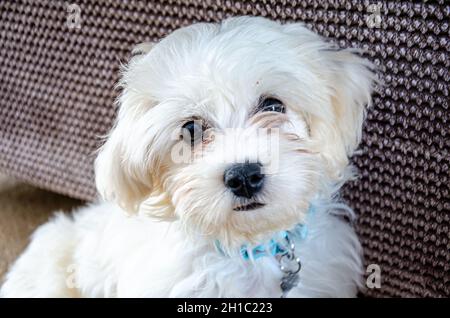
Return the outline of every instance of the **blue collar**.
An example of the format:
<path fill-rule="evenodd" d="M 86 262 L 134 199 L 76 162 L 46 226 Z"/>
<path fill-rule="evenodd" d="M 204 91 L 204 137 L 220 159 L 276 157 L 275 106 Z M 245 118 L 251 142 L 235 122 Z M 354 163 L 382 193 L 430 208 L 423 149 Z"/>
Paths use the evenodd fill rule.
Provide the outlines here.
<path fill-rule="evenodd" d="M 247 261 L 251 259 L 255 260 L 265 256 L 276 256 L 285 254 L 287 250 L 286 247 L 289 243 L 289 239 L 290 240 L 294 237 L 302 240 L 306 238 L 308 233 L 307 225 L 303 224 L 297 224 L 292 230 L 288 231 L 282 231 L 278 233 L 273 237 L 266 243 L 260 244 L 253 247 L 249 247 L 245 244 L 241 246 L 239 253 L 243 259 Z M 215 244 L 217 249 L 222 255 L 226 255 L 222 247 L 220 242 L 216 239 Z M 312 214 L 315 210 L 313 206 L 311 205 L 308 210 L 308 214 Z"/>

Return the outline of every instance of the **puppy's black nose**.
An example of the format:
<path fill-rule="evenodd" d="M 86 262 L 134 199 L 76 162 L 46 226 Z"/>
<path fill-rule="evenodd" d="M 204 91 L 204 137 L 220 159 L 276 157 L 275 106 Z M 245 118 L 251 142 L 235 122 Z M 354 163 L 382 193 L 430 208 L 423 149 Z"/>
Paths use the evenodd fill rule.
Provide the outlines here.
<path fill-rule="evenodd" d="M 258 163 L 244 163 L 240 164 L 235 164 L 225 170 L 224 177 L 224 183 L 236 196 L 250 198 L 255 194 L 261 190 L 264 182 L 264 174 L 261 173 L 261 165 Z"/>

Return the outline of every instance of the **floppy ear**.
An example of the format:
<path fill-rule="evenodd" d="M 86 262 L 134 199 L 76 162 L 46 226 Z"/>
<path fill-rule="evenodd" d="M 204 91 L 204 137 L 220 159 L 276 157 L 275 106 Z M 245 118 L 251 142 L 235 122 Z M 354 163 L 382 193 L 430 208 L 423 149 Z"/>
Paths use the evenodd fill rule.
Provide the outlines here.
<path fill-rule="evenodd" d="M 338 178 L 342 170 L 348 163 L 348 159 L 354 152 L 361 140 L 362 127 L 366 109 L 371 103 L 371 95 L 376 81 L 376 77 L 371 62 L 360 57 L 353 50 L 327 50 L 322 52 L 325 56 L 324 60 L 329 62 L 329 86 L 331 95 L 330 99 L 332 110 L 331 112 L 332 116 L 326 120 L 311 126 L 317 129 L 323 146 L 321 152 Z"/>
<path fill-rule="evenodd" d="M 323 90 L 325 96 L 318 96 L 314 98 L 321 98 L 320 104 L 325 108 L 321 109 L 322 114 L 310 112 L 308 118 L 312 138 L 317 142 L 317 149 L 324 159 L 327 166 L 327 171 L 332 178 L 338 179 L 342 177 L 343 170 L 348 164 L 348 159 L 353 153 L 361 140 L 362 128 L 366 107 L 371 104 L 371 94 L 374 88 L 374 84 L 377 80 L 371 62 L 358 56 L 357 50 L 347 49 L 339 49 L 305 27 L 300 23 L 288 24 L 283 27 L 284 32 L 290 36 L 293 42 L 297 44 L 298 53 L 304 56 L 309 55 L 311 62 L 317 71 Z"/>
<path fill-rule="evenodd" d="M 95 178 L 97 189 L 104 199 L 115 202 L 128 212 L 133 212 L 138 210 L 140 204 L 151 191 L 152 187 L 152 177 L 147 166 L 149 161 L 144 160 L 145 156 L 145 150 L 136 145 L 136 141 L 132 134 L 136 132 L 136 123 L 142 112 L 144 102 L 138 93 L 133 90 L 128 88 L 127 77 L 135 65 L 139 62 L 141 56 L 133 56 L 124 72 L 119 85 L 123 87 L 123 91 L 118 100 L 119 110 L 115 125 L 109 134 L 105 143 L 101 148 L 95 162 Z M 153 43 L 141 43 L 132 52 L 136 54 L 148 53 L 151 50 Z M 132 148 L 137 148 L 143 151 L 136 151 Z"/>
<path fill-rule="evenodd" d="M 140 204 L 150 192 L 152 187 L 152 178 L 145 168 L 137 163 L 133 162 L 133 160 L 127 152 L 126 142 L 125 138 L 130 135 L 124 123 L 119 120 L 117 124 L 110 134 L 106 142 L 100 150 L 95 162 L 95 178 L 97 189 L 101 195 L 105 200 L 114 201 L 127 212 L 136 212 Z"/>

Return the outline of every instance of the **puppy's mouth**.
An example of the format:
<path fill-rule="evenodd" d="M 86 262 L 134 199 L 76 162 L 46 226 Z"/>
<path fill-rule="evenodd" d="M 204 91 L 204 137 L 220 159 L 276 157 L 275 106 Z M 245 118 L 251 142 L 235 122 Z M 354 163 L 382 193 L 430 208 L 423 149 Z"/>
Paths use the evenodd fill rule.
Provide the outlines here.
<path fill-rule="evenodd" d="M 248 211 L 257 209 L 263 207 L 265 204 L 257 202 L 253 202 L 246 204 L 237 206 L 232 209 L 235 211 Z"/>

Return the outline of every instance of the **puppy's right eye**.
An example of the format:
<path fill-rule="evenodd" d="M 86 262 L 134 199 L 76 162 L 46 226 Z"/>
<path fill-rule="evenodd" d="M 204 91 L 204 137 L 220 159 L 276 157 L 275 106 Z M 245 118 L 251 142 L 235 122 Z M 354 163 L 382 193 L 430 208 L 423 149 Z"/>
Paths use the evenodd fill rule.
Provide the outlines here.
<path fill-rule="evenodd" d="M 269 111 L 274 112 L 285 113 L 286 112 L 284 104 L 279 99 L 272 97 L 264 97 L 266 98 L 261 98 L 261 99 L 258 106 L 258 111 L 263 112 L 267 112 Z"/>
<path fill-rule="evenodd" d="M 203 132 L 205 128 L 199 120 L 193 120 L 186 122 L 182 127 L 182 136 L 184 140 L 191 143 L 191 148 L 203 139 Z"/>

